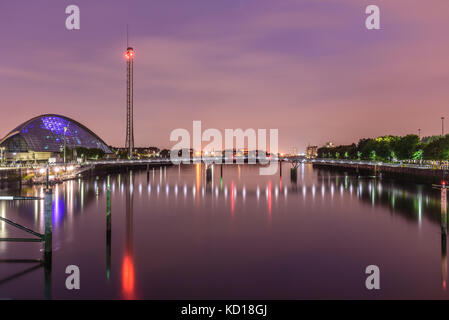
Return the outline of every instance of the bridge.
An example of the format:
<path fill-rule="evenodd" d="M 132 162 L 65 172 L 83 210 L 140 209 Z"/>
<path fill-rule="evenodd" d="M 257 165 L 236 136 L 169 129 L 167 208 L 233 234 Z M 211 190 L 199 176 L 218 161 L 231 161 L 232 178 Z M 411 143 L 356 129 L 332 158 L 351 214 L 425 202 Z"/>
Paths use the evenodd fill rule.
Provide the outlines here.
<path fill-rule="evenodd" d="M 351 160 L 319 159 L 307 159 L 303 157 L 296 156 L 274 157 L 258 157 L 236 156 L 232 157 L 211 156 L 207 157 L 192 157 L 180 158 L 173 162 L 170 158 L 137 159 L 121 160 L 111 160 L 89 161 L 81 163 L 61 163 L 30 165 L 18 167 L 0 167 L 0 181 L 20 181 L 31 174 L 34 178 L 34 182 L 41 183 L 45 183 L 47 171 L 53 180 L 69 180 L 80 176 L 84 174 L 99 174 L 126 169 L 146 169 L 147 171 L 151 168 L 163 166 L 194 164 L 204 163 L 206 165 L 223 165 L 255 164 L 266 165 L 272 162 L 280 162 L 291 163 L 293 169 L 304 163 L 311 163 L 316 167 L 363 171 L 369 171 L 375 175 L 385 173 L 397 173 L 407 175 L 414 175 L 431 177 L 441 179 L 445 179 L 447 171 L 449 170 L 449 163 L 445 162 L 431 161 L 416 161 L 389 163 L 377 161 Z"/>
<path fill-rule="evenodd" d="M 148 170 L 155 167 L 177 165 L 183 165 L 203 163 L 206 165 L 218 165 L 223 164 L 228 165 L 251 164 L 257 164 L 266 165 L 272 162 L 285 161 L 294 162 L 294 159 L 273 157 L 253 157 L 249 158 L 245 156 L 225 157 L 196 157 L 178 158 L 175 162 L 168 158 L 139 159 L 87 161 L 82 163 L 51 163 L 31 165 L 25 165 L 18 167 L 0 167 L 0 181 L 22 181 L 23 177 L 29 175 L 35 176 L 33 182 L 38 183 L 46 183 L 47 177 L 51 176 L 53 180 L 60 181 L 73 179 L 84 174 L 104 173 L 112 171 L 135 168 Z"/>

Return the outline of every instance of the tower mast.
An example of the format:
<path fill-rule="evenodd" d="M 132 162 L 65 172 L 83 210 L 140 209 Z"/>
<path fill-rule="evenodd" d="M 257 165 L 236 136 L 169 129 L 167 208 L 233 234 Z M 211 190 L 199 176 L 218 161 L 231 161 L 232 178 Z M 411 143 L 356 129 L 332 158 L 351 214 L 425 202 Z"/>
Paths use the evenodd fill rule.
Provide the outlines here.
<path fill-rule="evenodd" d="M 128 157 L 131 158 L 133 157 L 134 147 L 134 138 L 133 115 L 133 72 L 134 52 L 133 48 L 129 46 L 128 35 L 128 25 L 127 27 L 127 50 L 125 54 L 125 57 L 127 61 L 127 117 L 126 147 L 128 150 Z"/>

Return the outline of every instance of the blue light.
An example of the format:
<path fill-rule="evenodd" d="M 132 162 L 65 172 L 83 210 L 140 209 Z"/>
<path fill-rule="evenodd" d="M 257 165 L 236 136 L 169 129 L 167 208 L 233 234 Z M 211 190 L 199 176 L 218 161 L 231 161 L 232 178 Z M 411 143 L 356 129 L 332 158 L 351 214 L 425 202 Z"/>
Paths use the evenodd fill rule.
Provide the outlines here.
<path fill-rule="evenodd" d="M 45 129 L 49 130 L 53 133 L 59 135 L 64 133 L 64 128 L 69 126 L 69 122 L 67 120 L 57 117 L 42 117 L 43 129 Z"/>

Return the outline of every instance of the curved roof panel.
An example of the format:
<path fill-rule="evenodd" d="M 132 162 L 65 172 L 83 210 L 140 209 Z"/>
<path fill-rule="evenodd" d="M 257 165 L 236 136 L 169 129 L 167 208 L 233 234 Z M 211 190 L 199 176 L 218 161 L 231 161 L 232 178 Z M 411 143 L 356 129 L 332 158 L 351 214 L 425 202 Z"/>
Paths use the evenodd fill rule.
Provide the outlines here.
<path fill-rule="evenodd" d="M 0 141 L 1 145 L 8 145 L 8 141 L 12 142 L 18 140 L 16 136 L 20 136 L 26 143 L 29 151 L 44 152 L 59 152 L 63 150 L 64 142 L 64 137 L 67 147 L 71 148 L 78 147 L 101 149 L 106 153 L 111 153 L 111 151 L 104 141 L 98 136 L 86 127 L 75 120 L 59 115 L 49 114 L 36 117 L 20 125 L 9 133 L 4 139 Z"/>

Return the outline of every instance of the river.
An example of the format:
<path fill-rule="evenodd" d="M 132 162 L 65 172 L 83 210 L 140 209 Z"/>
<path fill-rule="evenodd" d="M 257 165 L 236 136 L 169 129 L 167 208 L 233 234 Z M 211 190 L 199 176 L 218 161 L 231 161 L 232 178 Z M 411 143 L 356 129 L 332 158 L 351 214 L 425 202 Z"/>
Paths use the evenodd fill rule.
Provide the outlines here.
<path fill-rule="evenodd" d="M 110 175 L 111 197 L 111 233 L 107 234 L 107 176 L 69 181 L 54 187 L 53 218 L 53 251 L 50 262 L 43 266 L 29 260 L 42 258 L 42 243 L 0 243 L 0 299 L 316 299 L 357 299 L 424 298 L 448 299 L 446 288 L 447 268 L 445 225 L 447 221 L 442 214 L 441 191 L 432 189 L 431 185 L 408 183 L 317 169 L 306 163 L 299 167 L 296 181 L 290 177 L 290 164 L 284 162 L 282 175 L 260 176 L 257 165 L 224 165 L 222 178 L 220 165 L 213 168 L 212 178 L 208 179 L 204 165 L 175 166 L 151 170 L 149 176 L 144 170 Z M 0 201 L 0 215 L 39 232 L 44 228 L 44 201 Z M 365 268 L 376 264 L 380 270 L 380 290 L 367 290 Z M 76 265 L 80 271 L 80 290 L 67 290 L 66 285 L 66 266 Z M 38 196 L 44 194 L 41 185 L 21 189 L 1 189 L 0 195 L 17 195 Z M 29 237 L 26 233 L 0 221 L 0 237 Z"/>

